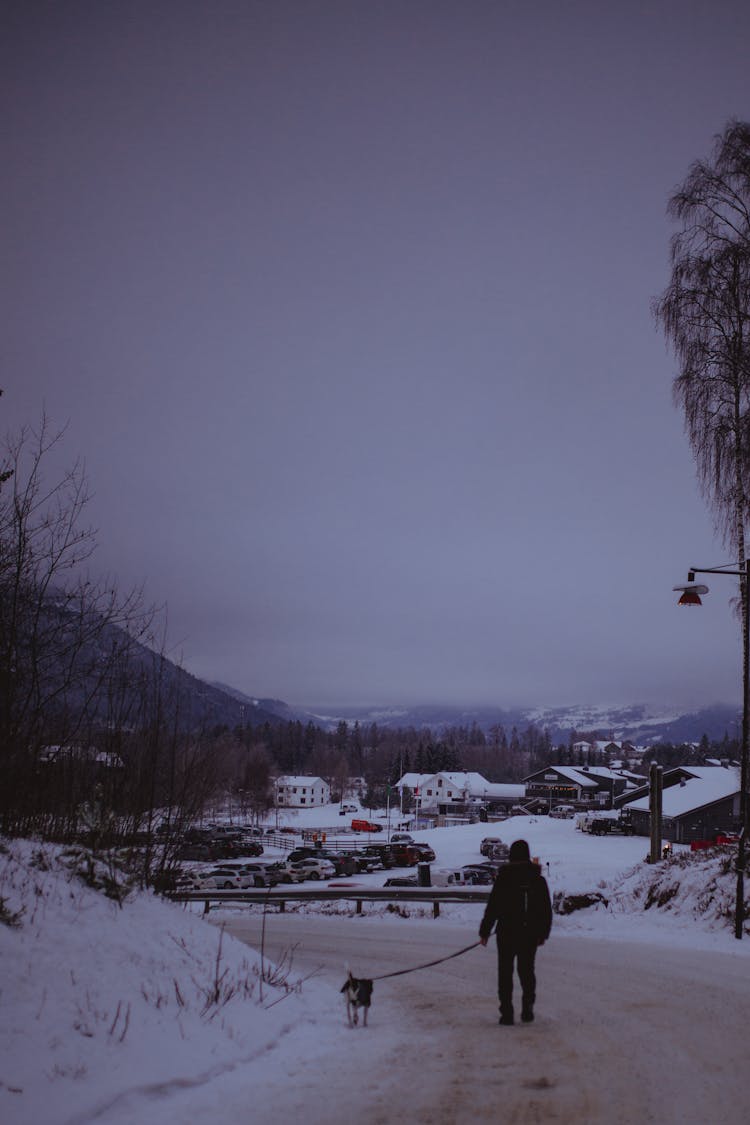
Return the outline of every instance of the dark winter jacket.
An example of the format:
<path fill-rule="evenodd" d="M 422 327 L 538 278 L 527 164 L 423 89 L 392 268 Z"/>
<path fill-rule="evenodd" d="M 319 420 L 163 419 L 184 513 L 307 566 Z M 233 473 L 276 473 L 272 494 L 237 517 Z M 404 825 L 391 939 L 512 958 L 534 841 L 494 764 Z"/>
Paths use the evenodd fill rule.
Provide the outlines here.
<path fill-rule="evenodd" d="M 506 936 L 514 940 L 528 940 L 538 944 L 548 938 L 552 923 L 552 911 L 548 887 L 539 866 L 529 861 L 509 862 L 500 868 L 494 883 L 480 927 L 479 934 L 482 939 L 489 937 L 494 921 L 498 922 L 498 938 Z"/>

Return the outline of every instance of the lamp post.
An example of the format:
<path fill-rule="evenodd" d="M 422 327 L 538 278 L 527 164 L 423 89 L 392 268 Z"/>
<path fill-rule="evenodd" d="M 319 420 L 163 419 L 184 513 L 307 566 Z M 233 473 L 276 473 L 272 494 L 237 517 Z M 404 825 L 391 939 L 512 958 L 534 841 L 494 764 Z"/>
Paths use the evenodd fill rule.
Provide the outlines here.
<path fill-rule="evenodd" d="M 678 601 L 680 605 L 701 605 L 701 595 L 708 593 L 708 586 L 695 584 L 695 574 L 715 574 L 739 577 L 743 614 L 742 619 L 743 683 L 742 729 L 740 782 L 740 827 L 736 867 L 737 878 L 735 912 L 735 937 L 741 941 L 743 934 L 744 912 L 744 888 L 745 846 L 747 830 L 747 807 L 748 761 L 750 734 L 750 559 L 746 559 L 743 568 L 732 569 L 728 567 L 706 568 L 691 568 L 688 572 L 688 585 L 673 588 L 682 593 Z"/>

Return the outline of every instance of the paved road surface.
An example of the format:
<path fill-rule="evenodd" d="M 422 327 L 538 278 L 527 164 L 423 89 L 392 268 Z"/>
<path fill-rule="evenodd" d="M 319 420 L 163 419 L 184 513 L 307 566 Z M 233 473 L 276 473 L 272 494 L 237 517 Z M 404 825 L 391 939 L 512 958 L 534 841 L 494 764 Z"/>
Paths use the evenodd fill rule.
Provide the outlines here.
<path fill-rule="evenodd" d="M 555 933 L 538 955 L 538 1014 L 534 1024 L 498 1027 L 495 989 L 496 973 L 494 946 L 477 949 L 437 967 L 376 983 L 369 1029 L 353 1031 L 351 1057 L 333 1056 L 325 1066 L 301 1067 L 273 1093 L 281 1124 L 298 1118 L 307 1124 L 385 1125 L 397 1121 L 442 1125 L 489 1120 L 505 1123 L 544 1122 L 621 1125 L 649 1122 L 739 1124 L 750 1120 L 750 1083 L 747 1076 L 747 1014 L 750 1009 L 750 987 L 747 958 L 631 943 L 599 941 Z M 295 946 L 295 970 L 318 968 L 333 984 L 343 980 L 343 966 L 349 961 L 356 974 L 371 976 L 431 960 L 472 942 L 474 933 L 448 923 L 412 926 L 348 918 L 285 916 L 269 916 L 265 950 L 271 958 L 281 949 Z M 257 947 L 260 940 L 260 920 L 231 918 L 229 932 Z M 351 1102 L 341 1098 L 342 1068 L 351 1070 Z M 336 1096 L 325 1100 L 326 1087 Z"/>

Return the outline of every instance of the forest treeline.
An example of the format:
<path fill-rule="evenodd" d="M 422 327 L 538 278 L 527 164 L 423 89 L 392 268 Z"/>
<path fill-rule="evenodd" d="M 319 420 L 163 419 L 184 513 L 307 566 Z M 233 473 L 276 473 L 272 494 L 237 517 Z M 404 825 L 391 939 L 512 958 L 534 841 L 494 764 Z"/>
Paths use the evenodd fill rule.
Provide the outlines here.
<path fill-rule="evenodd" d="M 329 782 L 334 795 L 344 795 L 354 781 L 361 782 L 363 800 L 370 807 L 385 807 L 388 792 L 406 772 L 429 773 L 441 771 L 477 771 L 490 782 L 518 782 L 551 764 L 579 766 L 608 766 L 611 760 L 601 749 L 582 750 L 575 745 L 585 741 L 593 746 L 603 741 L 598 731 L 571 731 L 567 742 L 553 745 L 548 731 L 533 724 L 522 730 L 493 726 L 486 733 L 477 725 L 450 727 L 436 734 L 427 729 L 380 727 L 375 723 L 362 725 L 341 720 L 334 730 L 325 730 L 311 722 L 292 721 L 276 724 L 214 729 L 219 787 L 236 802 L 244 792 L 248 807 L 258 811 L 272 801 L 270 779 L 279 774 L 318 776 Z M 632 761 L 632 771 L 646 776 L 652 760 L 666 767 L 703 764 L 710 758 L 735 760 L 740 746 L 726 735 L 720 742 L 711 742 L 705 734 L 698 744 L 658 743 L 644 751 L 639 763 Z"/>

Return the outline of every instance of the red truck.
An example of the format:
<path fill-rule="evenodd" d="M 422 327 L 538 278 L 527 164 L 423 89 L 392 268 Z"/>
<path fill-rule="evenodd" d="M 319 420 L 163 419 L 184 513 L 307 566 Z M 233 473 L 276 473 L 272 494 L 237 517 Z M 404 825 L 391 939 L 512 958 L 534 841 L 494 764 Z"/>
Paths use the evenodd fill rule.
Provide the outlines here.
<path fill-rule="evenodd" d="M 377 823 L 362 819 L 353 819 L 351 823 L 351 830 L 355 832 L 364 832 L 368 833 L 375 832 L 379 832 L 383 830 L 383 826 Z"/>
<path fill-rule="evenodd" d="M 735 844 L 739 842 L 739 835 L 732 833 L 719 833 L 712 838 L 700 839 L 691 841 L 690 846 L 691 851 L 698 851 L 718 846 Z"/>

